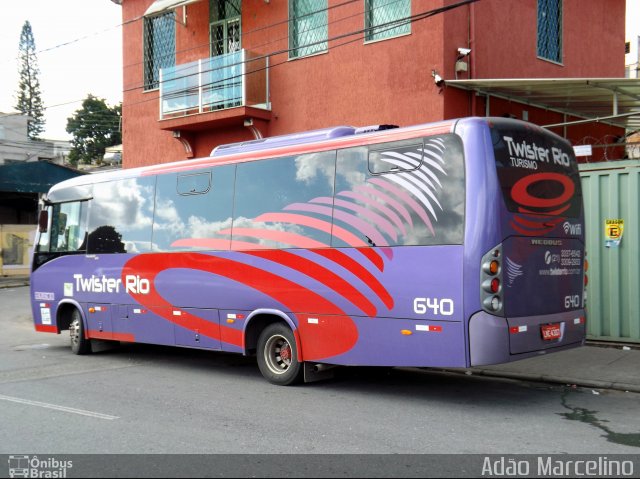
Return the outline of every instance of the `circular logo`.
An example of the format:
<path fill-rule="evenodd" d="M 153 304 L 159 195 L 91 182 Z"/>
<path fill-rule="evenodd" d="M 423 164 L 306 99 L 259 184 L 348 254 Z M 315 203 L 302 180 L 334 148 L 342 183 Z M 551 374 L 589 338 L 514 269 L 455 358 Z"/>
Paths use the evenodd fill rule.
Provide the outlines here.
<path fill-rule="evenodd" d="M 557 173 L 545 172 L 547 173 L 538 173 L 526 176 L 522 178 L 514 184 L 511 190 L 511 196 L 519 205 L 531 208 L 551 208 L 560 206 L 571 200 L 575 191 L 575 186 L 571 179 L 565 175 Z M 532 195 L 529 191 L 529 187 L 540 182 L 557 183 L 562 187 L 562 191 L 556 197 L 548 198 L 543 198 Z"/>

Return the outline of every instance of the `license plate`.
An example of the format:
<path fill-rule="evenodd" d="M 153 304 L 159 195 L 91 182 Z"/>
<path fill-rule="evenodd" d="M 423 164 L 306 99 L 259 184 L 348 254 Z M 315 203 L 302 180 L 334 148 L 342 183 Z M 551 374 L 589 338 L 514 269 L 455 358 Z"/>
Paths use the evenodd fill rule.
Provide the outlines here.
<path fill-rule="evenodd" d="M 560 339 L 561 335 L 561 328 L 559 323 L 555 323 L 557 324 L 541 325 L 541 331 L 543 340 L 548 341 L 553 340 Z"/>

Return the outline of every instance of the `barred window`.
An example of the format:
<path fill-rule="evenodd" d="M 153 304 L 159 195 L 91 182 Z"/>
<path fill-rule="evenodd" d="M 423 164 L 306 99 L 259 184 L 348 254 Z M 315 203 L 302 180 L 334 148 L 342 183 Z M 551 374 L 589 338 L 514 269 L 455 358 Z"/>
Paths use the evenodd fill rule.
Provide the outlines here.
<path fill-rule="evenodd" d="M 328 50 L 328 26 L 327 0 L 289 0 L 289 58 L 296 58 L 305 56 Z"/>
<path fill-rule="evenodd" d="M 156 16 L 144 18 L 144 90 L 149 90 L 159 88 L 159 77 L 160 69 L 168 67 L 175 66 L 175 10 L 171 12 Z"/>
<path fill-rule="evenodd" d="M 538 0 L 537 21 L 537 55 L 542 58 L 560 63 L 562 62 L 562 0 Z"/>
<path fill-rule="evenodd" d="M 365 0 L 365 27 L 366 29 L 365 40 L 370 41 L 383 39 L 406 34 L 411 32 L 411 27 L 409 18 L 411 15 L 411 0 Z"/>

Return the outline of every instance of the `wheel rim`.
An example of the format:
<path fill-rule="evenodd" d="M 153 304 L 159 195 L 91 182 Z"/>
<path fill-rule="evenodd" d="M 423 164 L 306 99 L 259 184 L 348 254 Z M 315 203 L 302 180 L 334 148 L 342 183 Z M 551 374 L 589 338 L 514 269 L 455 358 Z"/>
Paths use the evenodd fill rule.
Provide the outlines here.
<path fill-rule="evenodd" d="M 270 371 L 280 375 L 286 373 L 289 369 L 291 365 L 293 357 L 293 352 L 292 347 L 287 338 L 281 335 L 273 335 L 267 342 L 264 349 L 264 356 L 265 362 Z"/>
<path fill-rule="evenodd" d="M 72 322 L 69 329 L 70 333 L 71 341 L 73 345 L 78 345 L 81 339 L 80 333 L 81 334 L 80 320 L 77 318 L 72 321 Z"/>

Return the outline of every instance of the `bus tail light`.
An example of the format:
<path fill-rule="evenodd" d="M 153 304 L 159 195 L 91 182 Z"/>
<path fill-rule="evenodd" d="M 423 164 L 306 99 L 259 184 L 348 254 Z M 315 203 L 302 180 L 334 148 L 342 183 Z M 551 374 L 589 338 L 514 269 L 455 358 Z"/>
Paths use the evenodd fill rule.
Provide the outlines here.
<path fill-rule="evenodd" d="M 492 313 L 496 313 L 501 311 L 503 305 L 500 296 L 493 296 L 491 297 L 487 297 L 483 302 L 483 306 L 486 311 Z"/>
<path fill-rule="evenodd" d="M 482 288 L 487 292 L 493 294 L 497 294 L 500 290 L 501 284 L 499 279 L 494 277 L 495 278 L 485 280 L 482 285 Z"/>
<path fill-rule="evenodd" d="M 493 248 L 482 257 L 481 270 L 481 303 L 484 310 L 492 314 L 503 314 L 503 299 L 499 294 L 502 290 L 502 269 L 501 265 L 502 253 L 502 245 L 498 245 L 497 247 Z"/>

